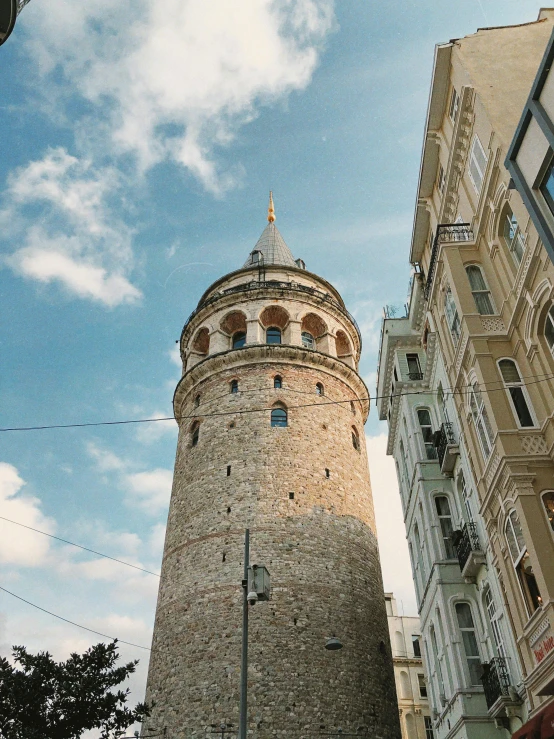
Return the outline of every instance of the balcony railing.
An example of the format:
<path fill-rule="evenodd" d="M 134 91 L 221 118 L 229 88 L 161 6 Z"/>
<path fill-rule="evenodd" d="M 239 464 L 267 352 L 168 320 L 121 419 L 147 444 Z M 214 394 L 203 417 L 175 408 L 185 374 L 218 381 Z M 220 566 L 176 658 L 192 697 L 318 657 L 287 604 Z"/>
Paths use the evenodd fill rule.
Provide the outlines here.
<path fill-rule="evenodd" d="M 476 524 L 473 522 L 467 522 L 461 530 L 455 531 L 452 536 L 452 539 L 459 563 L 462 573 L 473 551 L 482 554 L 479 538 L 477 533 Z"/>
<path fill-rule="evenodd" d="M 411 381 L 421 381 L 423 378 L 423 372 L 419 371 L 415 371 L 413 372 L 409 372 L 408 375 L 408 379 Z"/>
<path fill-rule="evenodd" d="M 457 223 L 455 224 L 438 224 L 436 234 L 433 243 L 428 273 L 424 293 L 426 301 L 430 294 L 435 274 L 440 246 L 443 243 L 449 243 L 472 240 L 473 236 L 470 223 Z"/>
<path fill-rule="evenodd" d="M 496 657 L 489 662 L 482 665 L 483 673 L 481 679 L 483 686 L 488 709 L 490 709 L 501 696 L 509 697 L 510 678 L 505 659 L 500 657 Z"/>
<path fill-rule="evenodd" d="M 439 462 L 442 467 L 448 445 L 454 445 L 455 441 L 452 424 L 451 422 L 446 422 L 442 424 L 437 436 L 436 445 Z"/>

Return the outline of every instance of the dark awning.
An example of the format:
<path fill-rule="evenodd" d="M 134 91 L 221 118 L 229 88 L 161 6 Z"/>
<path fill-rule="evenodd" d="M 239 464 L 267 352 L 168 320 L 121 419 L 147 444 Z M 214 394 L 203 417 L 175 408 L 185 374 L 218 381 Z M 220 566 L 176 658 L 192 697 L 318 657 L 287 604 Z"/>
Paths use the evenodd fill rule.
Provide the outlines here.
<path fill-rule="evenodd" d="M 554 739 L 554 701 L 543 708 L 529 721 L 525 724 L 512 735 L 512 739 Z"/>

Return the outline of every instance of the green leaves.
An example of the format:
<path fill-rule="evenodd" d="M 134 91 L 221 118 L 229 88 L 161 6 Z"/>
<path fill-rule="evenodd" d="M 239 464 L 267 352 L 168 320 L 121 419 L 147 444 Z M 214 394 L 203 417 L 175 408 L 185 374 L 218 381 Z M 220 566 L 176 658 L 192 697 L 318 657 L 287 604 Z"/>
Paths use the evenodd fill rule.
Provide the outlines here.
<path fill-rule="evenodd" d="M 85 730 L 100 729 L 100 739 L 109 739 L 150 714 L 147 704 L 138 704 L 131 710 L 127 705 L 129 690 L 110 690 L 125 681 L 135 670 L 138 660 L 116 667 L 119 656 L 116 640 L 112 644 L 97 644 L 81 655 L 74 652 L 67 661 L 57 663 L 47 651 L 32 655 L 22 646 L 13 647 L 14 666 L 6 658 L 0 658 L 0 739 L 78 739 Z"/>

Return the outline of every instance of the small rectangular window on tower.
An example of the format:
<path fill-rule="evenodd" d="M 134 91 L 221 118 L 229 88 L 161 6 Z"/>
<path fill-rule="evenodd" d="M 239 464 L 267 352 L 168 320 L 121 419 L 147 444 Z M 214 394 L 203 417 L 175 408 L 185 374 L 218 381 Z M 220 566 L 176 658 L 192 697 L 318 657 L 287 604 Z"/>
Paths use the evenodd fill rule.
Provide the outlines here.
<path fill-rule="evenodd" d="M 288 495 L 290 500 L 294 500 L 294 492 L 289 492 L 289 494 Z"/>
<path fill-rule="evenodd" d="M 326 478 L 330 478 L 330 470 L 327 468 L 325 468 L 325 470 Z"/>
<path fill-rule="evenodd" d="M 227 476 L 230 476 L 231 474 L 231 465 L 228 465 L 227 468 Z"/>

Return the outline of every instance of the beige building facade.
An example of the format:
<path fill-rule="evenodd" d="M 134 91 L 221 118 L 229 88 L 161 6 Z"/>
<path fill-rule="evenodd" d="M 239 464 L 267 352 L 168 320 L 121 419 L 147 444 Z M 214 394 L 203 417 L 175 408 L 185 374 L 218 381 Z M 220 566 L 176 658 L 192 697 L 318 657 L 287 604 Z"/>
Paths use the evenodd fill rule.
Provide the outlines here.
<path fill-rule="evenodd" d="M 434 485 L 450 486 L 449 508 L 435 502 L 435 510 L 451 560 L 457 557 L 464 580 L 473 583 L 476 598 L 465 615 L 455 609 L 463 596 L 452 596 L 450 604 L 451 627 L 432 638 L 429 656 L 430 673 L 437 675 L 446 644 L 460 640 L 459 658 L 469 666 L 477 696 L 477 663 L 480 659 L 486 711 L 499 736 L 530 737 L 540 724 L 541 737 L 554 736 L 542 718 L 551 714 L 554 685 L 554 267 L 519 193 L 512 186 L 504 162 L 553 29 L 554 9 L 542 9 L 537 21 L 517 26 L 479 30 L 476 34 L 437 46 L 425 134 L 410 259 L 415 271 L 409 312 L 402 327 L 385 321 L 378 395 L 387 394 L 394 380 L 385 360 L 405 342 L 420 359 L 421 379 L 411 381 L 413 390 L 430 390 L 428 412 L 415 420 Z M 463 734 L 447 733 L 439 706 L 440 736 L 474 736 L 468 719 Z M 412 551 L 415 577 L 423 567 L 424 545 Z M 381 416 L 396 422 L 391 410 L 382 403 Z"/>
<path fill-rule="evenodd" d="M 275 225 L 271 205 L 266 228 L 243 267 L 217 281 L 204 293 L 180 336 L 183 375 L 174 395 L 174 412 L 180 427 L 146 697 L 155 705 L 144 732 L 166 731 L 168 737 L 202 737 L 222 724 L 237 734 L 241 643 L 243 548 L 245 528 L 250 529 L 250 562 L 266 565 L 271 575 L 271 599 L 250 609 L 247 736 L 263 739 L 292 736 L 307 739 L 322 733 L 400 739 L 400 731 L 363 428 L 369 409 L 368 392 L 357 371 L 361 345 L 359 331 L 337 291 L 294 258 Z M 342 650 L 326 651 L 325 644 L 333 635 L 342 641 Z"/>
<path fill-rule="evenodd" d="M 392 593 L 385 593 L 385 600 L 392 653 L 402 739 L 434 739 L 433 723 L 429 706 L 427 681 L 422 660 L 421 627 L 419 617 L 405 616 L 398 613 L 397 601 Z"/>

